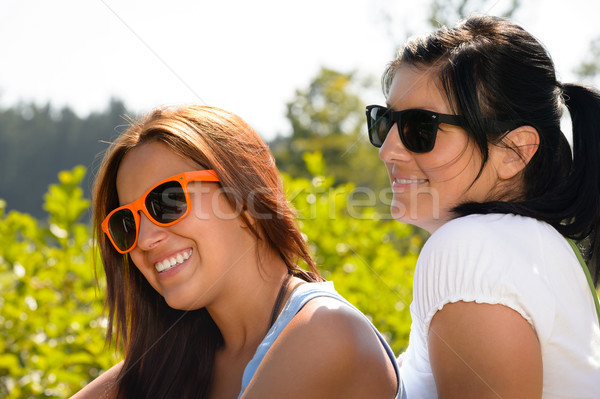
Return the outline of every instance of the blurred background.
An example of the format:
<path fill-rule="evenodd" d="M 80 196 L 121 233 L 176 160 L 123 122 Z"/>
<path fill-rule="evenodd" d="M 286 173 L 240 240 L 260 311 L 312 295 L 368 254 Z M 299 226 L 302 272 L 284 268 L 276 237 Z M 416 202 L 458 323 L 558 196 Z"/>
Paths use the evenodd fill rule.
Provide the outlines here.
<path fill-rule="evenodd" d="M 541 39 L 554 58 L 561 81 L 592 80 L 599 70 L 600 30 L 594 18 L 600 13 L 600 3 L 589 0 L 430 0 L 422 2 L 403 0 L 306 0 L 301 2 L 176 0 L 167 5 L 160 1 L 3 0 L 0 6 L 0 195 L 10 208 L 42 216 L 42 196 L 58 171 L 81 163 L 90 169 L 84 186 L 87 193 L 97 156 L 125 125 L 124 114 L 133 115 L 147 112 L 155 106 L 194 102 L 221 107 L 239 114 L 272 145 L 282 169 L 293 172 L 302 167 L 301 152 L 321 148 L 337 178 L 344 169 L 359 187 L 372 181 L 361 161 L 358 175 L 346 166 L 366 142 L 362 105 L 383 102 L 379 80 L 385 65 L 392 60 L 396 50 L 410 35 L 421 34 L 443 24 L 452 25 L 462 16 L 474 12 L 506 15 Z M 346 139 L 359 142 L 347 148 Z"/>
<path fill-rule="evenodd" d="M 104 345 L 106 321 L 102 314 L 103 276 L 100 265 L 95 267 L 89 224 L 89 200 L 94 171 L 107 144 L 126 128 L 126 116 L 142 115 L 156 106 L 193 102 L 221 107 L 242 116 L 269 143 L 299 214 L 300 222 L 325 277 L 334 281 L 340 292 L 371 317 L 399 354 L 407 344 L 409 329 L 412 273 L 418 252 L 427 235 L 422 231 L 390 220 L 387 174 L 365 136 L 364 105 L 385 102 L 380 87 L 380 75 L 406 39 L 444 25 L 453 26 L 460 18 L 476 12 L 508 17 L 539 38 L 553 56 L 561 82 L 582 81 L 597 85 L 600 74 L 600 2 L 588 0 L 424 0 L 305 0 L 300 2 L 265 0 L 246 1 L 158 0 L 54 0 L 2 0 L 0 8 L 0 294 L 0 398 L 67 397 L 120 358 L 119 348 Z"/>

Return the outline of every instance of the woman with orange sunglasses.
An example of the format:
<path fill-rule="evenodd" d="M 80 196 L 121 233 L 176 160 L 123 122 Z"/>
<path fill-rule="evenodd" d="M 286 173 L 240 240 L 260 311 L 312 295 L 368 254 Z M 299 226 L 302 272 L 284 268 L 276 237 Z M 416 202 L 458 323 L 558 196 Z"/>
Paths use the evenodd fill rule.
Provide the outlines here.
<path fill-rule="evenodd" d="M 202 106 L 186 106 L 175 109 L 158 109 L 131 127 L 109 147 L 97 176 L 94 193 L 95 232 L 107 280 L 106 304 L 109 311 L 109 339 L 115 331 L 125 359 L 76 394 L 75 398 L 267 398 L 394 398 L 399 391 L 398 372 L 393 353 L 371 323 L 319 276 L 286 198 L 272 155 L 262 140 L 241 118 L 220 109 Z M 310 271 L 297 266 L 302 261 Z"/>

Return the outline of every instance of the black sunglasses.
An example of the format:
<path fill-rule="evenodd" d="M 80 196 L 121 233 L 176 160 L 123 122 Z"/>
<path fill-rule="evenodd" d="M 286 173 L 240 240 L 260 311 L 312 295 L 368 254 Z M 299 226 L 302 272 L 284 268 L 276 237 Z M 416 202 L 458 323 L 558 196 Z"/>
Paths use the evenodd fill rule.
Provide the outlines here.
<path fill-rule="evenodd" d="M 404 146 L 410 151 L 416 153 L 424 153 L 432 151 L 434 147 L 439 124 L 444 123 L 459 126 L 464 124 L 463 116 L 443 114 L 425 110 L 417 109 L 411 109 L 399 111 L 395 111 L 385 107 L 377 105 L 371 105 L 366 107 L 366 111 L 368 131 L 370 141 L 374 146 L 378 148 L 382 146 L 391 128 L 397 122 L 400 138 Z"/>

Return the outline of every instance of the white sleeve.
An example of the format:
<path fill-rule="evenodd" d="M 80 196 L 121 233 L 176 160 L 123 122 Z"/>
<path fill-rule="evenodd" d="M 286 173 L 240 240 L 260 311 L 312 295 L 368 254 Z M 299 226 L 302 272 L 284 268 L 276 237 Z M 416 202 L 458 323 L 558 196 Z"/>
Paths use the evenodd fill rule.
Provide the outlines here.
<path fill-rule="evenodd" d="M 461 301 L 504 305 L 516 311 L 531 324 L 539 338 L 550 335 L 554 321 L 555 298 L 547 282 L 544 267 L 544 253 L 540 235 L 535 223 L 510 215 L 473 215 L 448 222 L 432 235 L 422 250 L 415 272 L 413 299 L 413 315 L 421 319 L 424 335 L 428 334 L 429 326 L 432 318 L 445 304 Z"/>

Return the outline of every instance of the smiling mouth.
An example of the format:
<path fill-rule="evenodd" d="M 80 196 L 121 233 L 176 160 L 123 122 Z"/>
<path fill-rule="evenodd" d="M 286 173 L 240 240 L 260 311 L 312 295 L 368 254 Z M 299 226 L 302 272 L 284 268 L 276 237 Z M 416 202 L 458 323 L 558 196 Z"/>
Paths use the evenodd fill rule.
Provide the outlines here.
<path fill-rule="evenodd" d="M 169 270 L 174 267 L 180 264 L 189 259 L 192 253 L 191 249 L 180 252 L 173 256 L 155 264 L 156 270 L 160 273 Z"/>
<path fill-rule="evenodd" d="M 395 181 L 394 182 L 398 184 L 415 184 L 424 183 L 428 181 L 427 179 L 411 179 L 397 178 L 393 180 Z"/>

